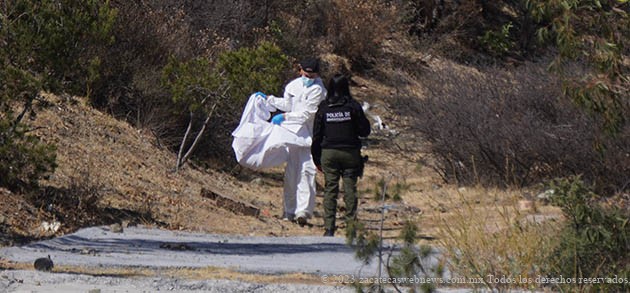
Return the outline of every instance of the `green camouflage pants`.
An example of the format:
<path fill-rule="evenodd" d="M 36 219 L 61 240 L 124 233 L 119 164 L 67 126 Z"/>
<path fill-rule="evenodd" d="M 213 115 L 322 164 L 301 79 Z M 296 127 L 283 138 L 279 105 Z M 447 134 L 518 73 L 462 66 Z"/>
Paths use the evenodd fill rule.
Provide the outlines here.
<path fill-rule="evenodd" d="M 356 218 L 357 205 L 358 201 L 357 196 L 357 179 L 362 170 L 362 159 L 360 153 L 360 149 L 323 149 L 321 159 L 323 172 L 325 177 L 324 198 L 323 204 L 324 208 L 324 228 L 330 230 L 335 230 L 335 224 L 337 203 L 337 199 L 339 191 L 339 180 L 342 176 L 344 187 L 344 200 L 346 207 L 345 221 L 352 220 Z"/>

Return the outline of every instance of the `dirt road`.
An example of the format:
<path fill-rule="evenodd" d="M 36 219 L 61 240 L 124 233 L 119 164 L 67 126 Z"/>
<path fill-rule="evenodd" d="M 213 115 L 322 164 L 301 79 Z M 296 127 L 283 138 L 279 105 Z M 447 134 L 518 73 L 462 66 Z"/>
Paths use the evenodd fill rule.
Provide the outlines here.
<path fill-rule="evenodd" d="M 115 233 L 108 227 L 91 227 L 61 237 L 17 247 L 7 247 L 0 249 L 0 258 L 17 263 L 32 263 L 35 259 L 49 255 L 57 267 L 116 268 L 142 268 L 157 270 L 216 267 L 244 273 L 267 275 L 302 273 L 322 278 L 338 275 L 375 276 L 378 270 L 376 264 L 364 265 L 354 259 L 354 251 L 344 243 L 345 239 L 340 237 L 255 237 L 178 232 L 140 227 L 128 227 L 121 233 Z M 9 270 L 0 273 L 0 291 L 32 292 L 100 292 L 151 292 L 160 290 L 232 292 L 267 292 L 290 291 L 313 292 L 354 292 L 351 286 L 335 286 L 322 281 L 317 284 L 287 284 L 242 282 L 208 278 L 204 280 L 184 280 L 176 278 L 154 277 L 137 277 L 123 278 L 119 276 L 91 275 L 72 273 L 50 273 L 25 270 Z"/>

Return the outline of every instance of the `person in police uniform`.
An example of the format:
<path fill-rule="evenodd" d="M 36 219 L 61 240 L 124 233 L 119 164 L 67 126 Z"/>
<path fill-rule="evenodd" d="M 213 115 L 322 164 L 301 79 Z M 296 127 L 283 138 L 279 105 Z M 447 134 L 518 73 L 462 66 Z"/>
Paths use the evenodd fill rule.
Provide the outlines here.
<path fill-rule="evenodd" d="M 356 219 L 356 214 L 358 201 L 357 196 L 357 179 L 362 175 L 363 167 L 363 160 L 361 154 L 361 142 L 360 137 L 366 137 L 371 133 L 370 124 L 362 108 L 357 101 L 352 98 L 349 89 L 349 81 L 346 76 L 338 74 L 330 79 L 326 98 L 319 106 L 315 116 L 313 131 L 313 142 L 311 148 L 312 156 L 317 169 L 323 172 L 325 177 L 324 200 L 324 221 L 325 231 L 324 236 L 334 236 L 337 200 L 339 189 L 339 179 L 343 178 L 344 189 L 345 193 L 344 200 L 346 207 L 345 222 Z"/>

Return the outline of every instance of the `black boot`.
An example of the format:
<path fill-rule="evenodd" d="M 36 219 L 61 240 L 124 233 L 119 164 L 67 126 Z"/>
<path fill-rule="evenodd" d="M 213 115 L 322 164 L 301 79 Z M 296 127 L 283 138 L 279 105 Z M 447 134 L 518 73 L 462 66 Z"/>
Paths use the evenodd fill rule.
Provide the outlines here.
<path fill-rule="evenodd" d="M 333 237 L 334 235 L 334 230 L 326 229 L 324 235 L 322 236 L 329 237 Z"/>

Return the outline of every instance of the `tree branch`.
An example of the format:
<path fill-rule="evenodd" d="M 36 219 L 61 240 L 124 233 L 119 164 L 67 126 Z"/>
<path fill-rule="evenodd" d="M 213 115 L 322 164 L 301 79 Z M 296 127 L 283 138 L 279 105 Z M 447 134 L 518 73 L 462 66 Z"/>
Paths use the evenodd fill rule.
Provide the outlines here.
<path fill-rule="evenodd" d="M 196 136 L 195 139 L 184 156 L 181 161 L 182 165 L 189 157 L 192 153 L 193 150 L 197 144 L 205 130 L 209 121 L 212 116 L 215 109 L 217 105 L 217 103 L 215 103 L 211 109 L 210 113 L 207 115 L 201 129 Z"/>
<path fill-rule="evenodd" d="M 12 132 L 15 132 L 18 126 L 27 112 L 31 110 L 32 106 L 32 103 L 35 98 L 30 98 L 26 100 L 24 104 L 24 108 L 22 111 L 16 118 L 13 122 L 12 127 Z"/>
<path fill-rule="evenodd" d="M 177 172 L 183 163 L 182 160 L 182 153 L 191 130 L 193 121 L 194 115 L 192 111 L 190 111 L 190 118 L 188 126 L 179 148 L 178 154 L 177 158 L 175 171 Z"/>

